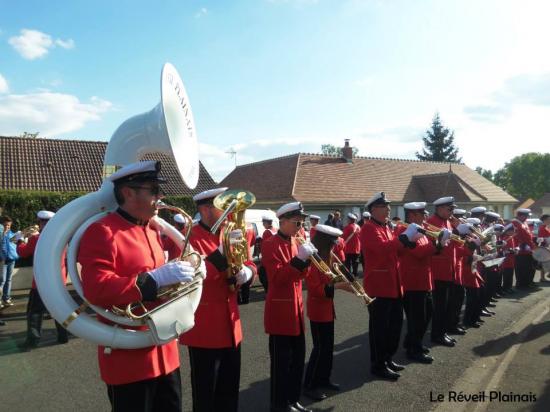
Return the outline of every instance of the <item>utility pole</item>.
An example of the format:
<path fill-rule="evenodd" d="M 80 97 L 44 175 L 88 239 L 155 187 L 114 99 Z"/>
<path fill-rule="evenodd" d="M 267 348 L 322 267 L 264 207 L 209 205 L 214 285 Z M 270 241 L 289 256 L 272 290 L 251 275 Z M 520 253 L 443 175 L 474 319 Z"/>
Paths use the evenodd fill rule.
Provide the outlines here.
<path fill-rule="evenodd" d="M 237 163 L 237 152 L 232 146 L 228 151 L 224 152 L 231 155 L 231 156 L 234 160 L 235 167 L 236 169 Z"/>

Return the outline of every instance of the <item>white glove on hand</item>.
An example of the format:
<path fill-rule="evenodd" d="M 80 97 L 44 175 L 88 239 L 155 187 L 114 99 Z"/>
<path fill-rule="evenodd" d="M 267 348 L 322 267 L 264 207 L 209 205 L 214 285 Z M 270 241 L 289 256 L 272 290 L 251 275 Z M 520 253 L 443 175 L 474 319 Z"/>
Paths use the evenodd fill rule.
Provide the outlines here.
<path fill-rule="evenodd" d="M 189 262 L 183 261 L 178 261 L 174 262 L 170 262 L 147 273 L 157 282 L 157 287 L 161 287 L 184 282 L 189 282 L 193 280 L 195 271 Z"/>
<path fill-rule="evenodd" d="M 445 246 L 449 243 L 451 236 L 452 232 L 446 228 L 442 229 L 439 239 L 441 244 L 441 245 Z"/>
<path fill-rule="evenodd" d="M 196 273 L 196 276 L 202 277 L 203 281 L 205 278 L 206 280 L 207 272 L 205 261 L 203 258 L 201 261 L 201 263 Z"/>
<path fill-rule="evenodd" d="M 17 231 L 13 237 L 13 239 L 17 242 L 24 239 L 23 235 L 21 231 Z"/>
<path fill-rule="evenodd" d="M 313 245 L 313 244 L 312 244 L 308 242 L 305 243 L 300 245 L 298 249 L 297 257 L 301 260 L 306 262 L 309 258 L 311 256 L 318 251 Z"/>
<path fill-rule="evenodd" d="M 545 238 L 539 237 L 536 240 L 536 242 L 539 247 L 545 242 Z"/>
<path fill-rule="evenodd" d="M 411 242 L 415 242 L 423 235 L 417 230 L 421 229 L 421 227 L 414 223 L 410 223 L 412 224 L 409 224 L 405 231 L 403 233 L 408 239 Z"/>
<path fill-rule="evenodd" d="M 468 223 L 462 223 L 457 226 L 457 231 L 458 231 L 460 235 L 467 235 L 471 233 L 473 228 L 472 224 Z"/>
<path fill-rule="evenodd" d="M 253 274 L 252 270 L 250 268 L 246 266 L 242 266 L 241 270 L 236 274 L 236 277 L 237 285 L 241 285 L 247 282 L 252 278 Z"/>

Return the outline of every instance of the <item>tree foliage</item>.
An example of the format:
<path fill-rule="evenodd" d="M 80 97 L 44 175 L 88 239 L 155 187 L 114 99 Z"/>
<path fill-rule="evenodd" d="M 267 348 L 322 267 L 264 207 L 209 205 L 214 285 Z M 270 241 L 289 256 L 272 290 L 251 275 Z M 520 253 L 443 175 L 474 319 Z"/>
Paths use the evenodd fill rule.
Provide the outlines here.
<path fill-rule="evenodd" d="M 475 168 L 475 171 L 479 173 L 480 175 L 489 180 L 493 182 L 494 178 L 492 171 L 488 169 L 483 169 L 483 168 L 478 166 L 478 167 Z"/>
<path fill-rule="evenodd" d="M 428 161 L 451 162 L 457 163 L 463 161 L 458 155 L 458 149 L 454 145 L 454 132 L 443 126 L 438 113 L 436 113 L 432 121 L 431 128 L 427 130 L 423 138 L 424 146 L 422 153 L 416 152 L 416 155 L 419 160 Z"/>
<path fill-rule="evenodd" d="M 342 147 L 338 147 L 330 144 L 323 144 L 321 147 L 321 151 L 323 155 L 342 156 Z M 352 152 L 353 156 L 357 155 L 359 151 L 357 147 L 352 147 Z"/>

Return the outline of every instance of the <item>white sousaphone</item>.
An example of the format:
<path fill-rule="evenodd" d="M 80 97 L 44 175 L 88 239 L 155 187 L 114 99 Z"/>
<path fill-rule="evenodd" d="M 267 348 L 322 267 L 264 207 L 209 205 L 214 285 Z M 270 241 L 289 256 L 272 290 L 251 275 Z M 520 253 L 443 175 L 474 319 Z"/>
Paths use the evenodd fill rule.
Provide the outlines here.
<path fill-rule="evenodd" d="M 135 349 L 167 343 L 194 326 L 194 313 L 198 305 L 202 290 L 202 281 L 195 281 L 192 289 L 150 311 L 150 315 L 138 319 L 124 316 L 107 309 L 92 305 L 85 300 L 77 265 L 77 257 L 80 240 L 87 227 L 117 207 L 112 182 L 105 178 L 99 190 L 74 200 L 59 210 L 46 226 L 40 236 L 35 254 L 34 264 L 35 278 L 41 298 L 53 317 L 75 335 L 108 348 Z M 149 154 L 160 153 L 172 156 L 175 160 L 179 174 L 189 188 L 196 188 L 199 171 L 198 146 L 192 112 L 183 83 L 175 68 L 167 62 L 163 67 L 161 75 L 161 102 L 150 111 L 130 118 L 118 127 L 108 144 L 104 160 L 104 178 L 115 172 L 120 167 L 141 160 Z M 61 263 L 65 248 L 67 248 L 67 269 L 76 291 L 84 300 L 84 304 L 79 306 L 68 292 L 61 279 Z M 161 226 L 164 233 L 181 246 L 185 243 L 183 236 L 172 226 L 163 222 Z M 115 323 L 111 325 L 101 322 L 86 312 L 86 307 L 90 307 L 98 314 Z M 146 325 L 139 330 L 131 329 Z"/>

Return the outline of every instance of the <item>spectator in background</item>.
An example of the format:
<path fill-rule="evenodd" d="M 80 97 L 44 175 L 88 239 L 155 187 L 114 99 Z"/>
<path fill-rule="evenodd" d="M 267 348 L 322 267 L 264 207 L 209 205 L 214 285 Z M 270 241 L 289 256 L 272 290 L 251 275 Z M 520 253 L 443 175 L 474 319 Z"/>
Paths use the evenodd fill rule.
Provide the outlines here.
<path fill-rule="evenodd" d="M 14 305 L 11 298 L 11 280 L 15 263 L 19 256 L 18 255 L 16 249 L 16 244 L 10 240 L 16 235 L 11 231 L 12 221 L 11 217 L 4 216 L 1 220 L 3 228 L 0 238 L 2 252 L 1 253 L 4 258 L 4 264 L 1 272 L 0 285 L 0 293 L 1 299 L 0 308 Z"/>
<path fill-rule="evenodd" d="M 326 225 L 333 226 L 334 215 L 333 213 L 329 213 L 327 219 L 324 223 Z"/>
<path fill-rule="evenodd" d="M 0 273 L 3 273 L 4 261 L 4 255 L 0 247 Z M 3 233 L 4 229 L 2 224 L 0 222 L 0 233 Z M 5 324 L 6 323 L 2 320 L 0 320 L 0 326 L 4 326 Z"/>
<path fill-rule="evenodd" d="M 334 213 L 334 217 L 332 226 L 341 230 L 343 230 L 343 223 L 341 217 L 341 215 L 339 211 L 335 211 Z"/>

